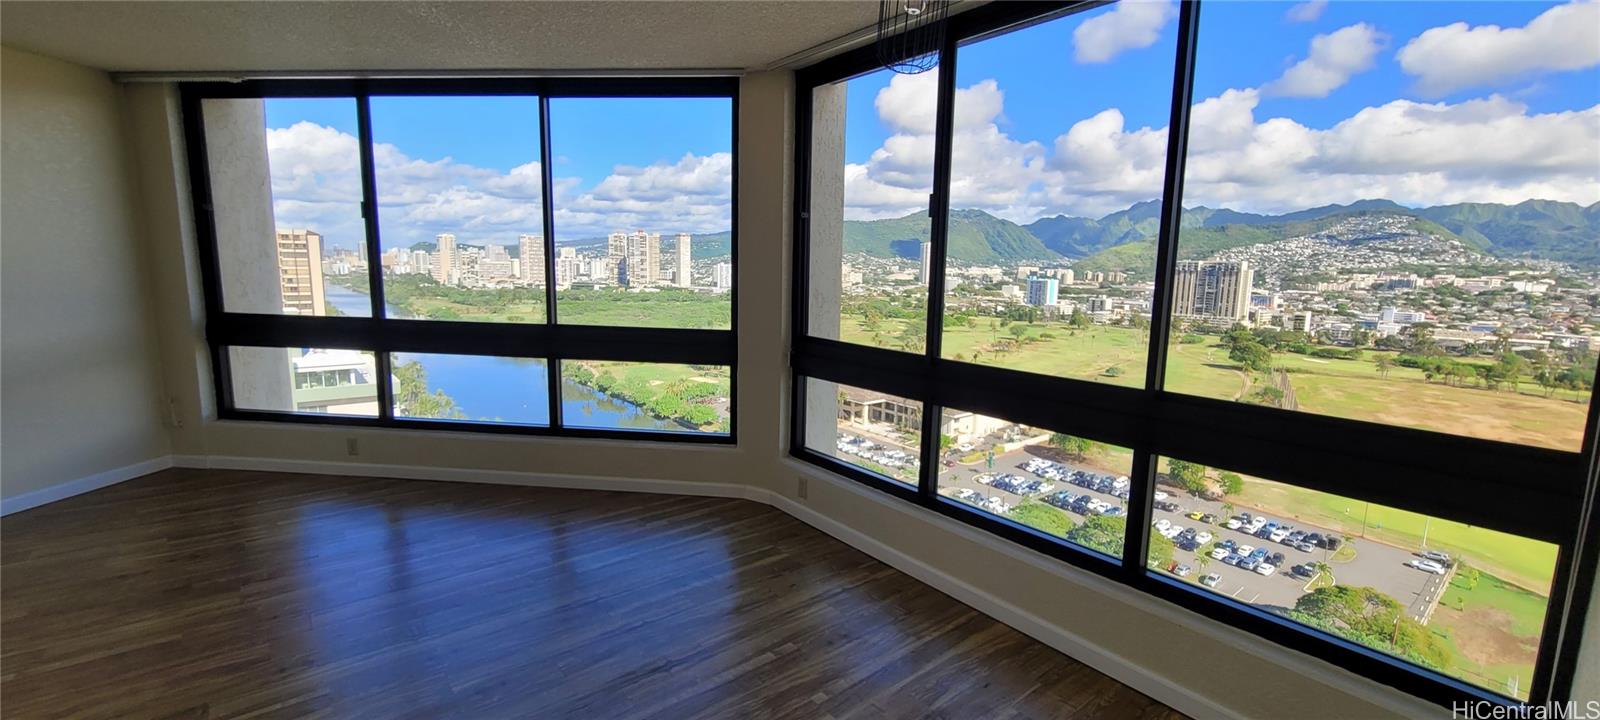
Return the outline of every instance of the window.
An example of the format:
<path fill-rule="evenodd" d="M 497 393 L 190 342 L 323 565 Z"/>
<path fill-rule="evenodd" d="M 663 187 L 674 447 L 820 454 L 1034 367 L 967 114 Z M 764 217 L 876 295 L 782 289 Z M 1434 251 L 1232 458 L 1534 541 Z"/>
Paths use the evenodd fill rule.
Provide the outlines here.
<path fill-rule="evenodd" d="M 811 424 L 805 428 L 805 447 L 863 470 L 911 487 L 916 486 L 920 472 L 922 404 L 902 397 L 835 383 L 806 378 L 806 398 L 817 406 L 810 409 Z"/>
<path fill-rule="evenodd" d="M 732 442 L 734 219 L 733 78 L 655 79 L 526 79 L 260 81 L 184 84 L 182 90 L 206 292 L 207 326 L 223 418 L 337 423 L 403 428 Z"/>
<path fill-rule="evenodd" d="M 944 459 L 938 478 L 938 493 L 991 515 L 1006 519 L 1120 561 L 1123 554 L 1128 502 L 1131 496 L 1132 452 L 1125 448 L 974 413 L 947 409 L 941 417 L 941 451 Z"/>
<path fill-rule="evenodd" d="M 539 98 L 527 96 L 388 96 L 371 98 L 372 129 L 386 318 L 524 323 L 546 323 Z M 333 282 L 361 286 L 367 278 L 359 274 L 339 276 Z"/>
<path fill-rule="evenodd" d="M 390 359 L 394 390 L 393 413 L 396 418 L 425 419 L 545 426 L 549 424 L 549 388 L 547 362 L 541 359 L 414 353 L 394 353 Z"/>
<path fill-rule="evenodd" d="M 1151 564 L 1168 574 L 1204 589 L 1519 700 L 1527 700 L 1548 609 L 1557 553 L 1556 545 L 1471 525 L 1168 458 L 1157 472 L 1158 499 L 1164 494 L 1176 508 L 1155 508 L 1152 538 L 1165 537 L 1161 558 L 1152 542 Z"/>
<path fill-rule="evenodd" d="M 1164 132 L 1171 92 L 1170 60 L 1176 48 L 1176 28 L 1168 22 L 1140 48 L 1100 62 L 1064 61 L 1069 52 L 1083 55 L 1073 38 L 1113 20 L 1125 11 L 1110 5 L 957 47 L 941 355 L 954 360 L 1129 387 L 1144 386 L 1155 259 L 1153 251 L 1119 254 L 1117 264 L 1098 257 L 1101 251 L 1156 236 L 1162 209 L 1160 171 L 1166 148 Z M 1042 73 L 1031 57 L 1051 63 L 1052 72 Z M 1143 77 L 1138 83 L 1117 83 L 1117 77 Z"/>
<path fill-rule="evenodd" d="M 568 424 L 574 427 L 643 429 L 661 432 L 724 434 L 731 432 L 731 373 L 728 367 L 674 364 L 595 361 L 565 361 L 563 369 L 562 408 Z"/>
<path fill-rule="evenodd" d="M 813 337 L 921 354 L 927 343 L 927 290 L 929 286 L 932 170 L 931 136 L 938 69 L 911 77 L 882 70 L 846 80 L 822 84 L 811 90 L 814 128 L 811 138 L 811 202 L 808 211 L 811 314 L 807 330 Z"/>
<path fill-rule="evenodd" d="M 551 135 L 556 161 L 563 176 L 589 189 L 564 199 L 555 216 L 557 289 L 561 304 L 559 323 L 666 328 L 731 328 L 732 319 L 732 109 L 728 98 L 564 98 L 551 101 Z"/>
<path fill-rule="evenodd" d="M 224 309 L 230 312 L 320 316 L 371 316 L 371 297 L 363 285 L 346 280 L 364 273 L 366 261 L 358 148 L 356 142 L 356 104 L 351 98 L 302 98 L 234 99 L 212 98 L 201 102 L 204 129 L 211 142 L 207 156 L 208 183 L 218 202 L 213 212 Z"/>
<path fill-rule="evenodd" d="M 246 347 L 230 347 L 227 351 L 230 369 L 232 405 L 239 409 L 284 413 L 323 414 L 376 417 L 379 410 L 377 367 L 373 353 L 345 349 Z"/>
<path fill-rule="evenodd" d="M 1280 8 L 1224 3 L 1208 9 L 1205 33 L 1199 42 L 1184 189 L 1186 208 L 1178 239 L 1166 384 L 1174 392 L 1570 451 L 1580 451 L 1595 366 L 1593 252 L 1578 237 L 1595 227 L 1580 208 L 1600 198 L 1592 190 L 1600 179 L 1595 134 L 1578 119 L 1596 103 L 1596 72 L 1476 71 L 1460 67 L 1444 44 L 1455 22 L 1485 28 L 1559 22 L 1574 12 L 1595 19 L 1583 6 L 1417 5 L 1368 4 L 1344 9 L 1294 37 L 1295 44 L 1253 41 L 1258 27 L 1280 21 Z M 1532 86 L 1543 88 L 1536 99 L 1515 99 Z M 1391 42 L 1398 51 L 1392 63 L 1380 55 Z M 1552 45 L 1552 58 L 1571 52 Z M 1288 53 L 1297 63 L 1278 67 Z"/>
<path fill-rule="evenodd" d="M 1571 693 L 1575 646 L 1594 566 L 1575 551 L 1596 528 L 1579 510 L 1592 498 L 1594 336 L 1600 297 L 1590 209 L 1600 198 L 1600 137 L 1582 126 L 1600 100 L 1600 73 L 1577 46 L 1539 33 L 1594 24 L 1590 4 L 1278 5 L 1122 2 L 1099 4 L 990 4 L 952 16 L 935 72 L 888 77 L 869 47 L 797 71 L 795 318 L 791 454 L 935 513 L 1441 704 L 1482 700 L 1509 705 L 1565 699 Z M 1467 35 L 1541 36 L 1549 62 L 1491 67 L 1459 61 Z M 905 409 L 902 431 L 868 437 L 856 408 L 872 400 Z M 880 437 L 918 464 L 885 467 Z"/>

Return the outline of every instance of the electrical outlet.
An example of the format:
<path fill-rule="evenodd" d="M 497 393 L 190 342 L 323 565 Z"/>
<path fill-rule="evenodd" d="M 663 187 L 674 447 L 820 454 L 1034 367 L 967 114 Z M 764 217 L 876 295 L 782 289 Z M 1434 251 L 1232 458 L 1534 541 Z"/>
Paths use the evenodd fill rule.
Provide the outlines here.
<path fill-rule="evenodd" d="M 347 454 L 350 456 L 358 456 L 360 453 L 358 439 L 356 438 L 347 438 Z"/>
<path fill-rule="evenodd" d="M 808 478 L 804 476 L 797 476 L 797 494 L 799 498 L 804 499 L 808 498 Z"/>

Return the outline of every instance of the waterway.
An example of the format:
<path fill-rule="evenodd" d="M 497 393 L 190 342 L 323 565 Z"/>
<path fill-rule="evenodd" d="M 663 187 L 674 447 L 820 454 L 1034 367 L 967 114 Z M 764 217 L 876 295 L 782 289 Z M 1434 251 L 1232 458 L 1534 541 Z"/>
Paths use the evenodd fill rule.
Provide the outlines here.
<path fill-rule="evenodd" d="M 548 424 L 548 370 L 545 360 L 440 354 L 396 353 L 396 363 L 420 362 L 426 372 L 429 391 L 442 391 L 454 401 L 457 408 L 470 420 L 543 425 Z M 561 386 L 563 422 L 569 427 L 694 432 L 677 423 L 652 417 L 636 405 L 568 380 L 563 380 Z M 326 300 L 346 315 L 370 317 L 370 296 L 329 282 L 325 288 Z M 410 318 L 410 314 L 398 306 L 386 305 L 387 317 Z"/>

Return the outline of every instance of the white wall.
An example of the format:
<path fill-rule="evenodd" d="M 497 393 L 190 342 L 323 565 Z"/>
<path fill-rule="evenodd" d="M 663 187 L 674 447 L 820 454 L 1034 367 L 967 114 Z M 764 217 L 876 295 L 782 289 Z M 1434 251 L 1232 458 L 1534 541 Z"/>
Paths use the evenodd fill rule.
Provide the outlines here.
<path fill-rule="evenodd" d="M 158 460 L 170 454 L 169 432 L 161 425 L 163 393 L 143 280 L 146 276 L 136 240 L 138 226 L 122 134 L 119 90 L 104 73 L 6 47 L 0 49 L 0 294 L 0 499 L 22 503 L 69 483 Z"/>

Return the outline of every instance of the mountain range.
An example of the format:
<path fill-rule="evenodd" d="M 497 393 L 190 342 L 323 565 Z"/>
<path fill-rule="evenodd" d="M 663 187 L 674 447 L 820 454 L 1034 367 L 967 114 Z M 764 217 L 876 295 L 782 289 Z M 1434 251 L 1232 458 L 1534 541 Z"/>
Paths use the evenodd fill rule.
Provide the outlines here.
<path fill-rule="evenodd" d="M 1600 265 L 1600 202 L 1586 207 L 1566 202 L 1531 200 L 1513 205 L 1473 202 L 1412 209 L 1389 200 L 1375 199 L 1269 215 L 1206 207 L 1186 208 L 1181 215 L 1182 238 L 1178 252 L 1184 258 L 1205 257 L 1220 250 L 1313 233 L 1349 217 L 1363 215 L 1398 215 L 1412 217 L 1415 230 L 1460 240 L 1467 247 L 1499 257 L 1524 257 L 1556 260 L 1585 265 Z M 954 259 L 971 264 L 1073 260 L 1076 266 L 1089 271 L 1152 267 L 1160 219 L 1160 202 L 1147 200 L 1096 219 L 1059 215 L 1020 225 L 977 209 L 953 210 L 949 230 L 949 254 Z M 924 212 L 899 218 L 844 222 L 845 250 L 880 257 L 917 258 L 931 225 Z"/>

